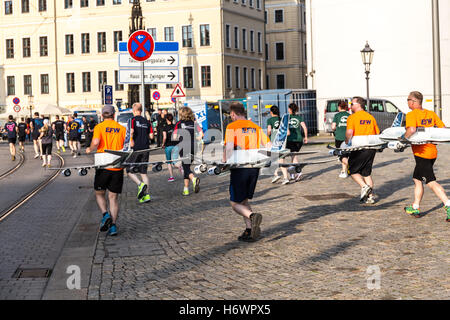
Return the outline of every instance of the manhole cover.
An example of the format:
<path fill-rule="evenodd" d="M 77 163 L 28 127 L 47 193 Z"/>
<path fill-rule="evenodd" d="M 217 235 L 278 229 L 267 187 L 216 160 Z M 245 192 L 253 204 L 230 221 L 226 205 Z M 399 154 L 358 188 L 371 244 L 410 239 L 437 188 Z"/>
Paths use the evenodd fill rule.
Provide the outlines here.
<path fill-rule="evenodd" d="M 353 197 L 355 196 L 344 193 L 336 193 L 338 194 L 334 194 L 314 195 L 309 195 L 301 196 L 310 201 L 330 200 L 349 199 L 355 198 Z"/>
<path fill-rule="evenodd" d="M 31 269 L 26 269 L 18 268 L 15 272 L 13 276 L 13 278 L 48 278 L 50 275 L 52 271 L 51 269 L 35 268 Z"/>

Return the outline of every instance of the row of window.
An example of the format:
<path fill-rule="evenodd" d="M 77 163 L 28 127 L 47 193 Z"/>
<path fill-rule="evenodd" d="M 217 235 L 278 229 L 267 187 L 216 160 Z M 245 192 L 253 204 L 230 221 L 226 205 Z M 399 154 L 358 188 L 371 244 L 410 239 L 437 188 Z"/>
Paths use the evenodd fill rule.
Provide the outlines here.
<path fill-rule="evenodd" d="M 234 49 L 240 49 L 240 45 L 242 44 L 242 50 L 245 51 L 249 50 L 251 52 L 255 52 L 255 31 L 253 30 L 248 31 L 246 28 L 242 28 L 241 33 L 238 26 L 234 26 L 233 30 L 234 40 Z M 225 29 L 225 44 L 226 48 L 231 48 L 232 39 L 231 38 L 231 25 L 226 24 Z M 257 32 L 256 42 L 257 48 L 258 53 L 262 53 L 262 32 Z"/>
<path fill-rule="evenodd" d="M 239 3 L 244 6 L 246 6 L 248 2 L 248 6 L 251 8 L 255 8 L 255 4 L 256 5 L 256 9 L 261 9 L 261 0 L 233 0 L 233 3 L 239 4 Z"/>
<path fill-rule="evenodd" d="M 13 0 L 5 0 L 5 5 L 4 9 L 5 15 L 9 15 L 13 14 Z M 30 13 L 30 0 L 21 0 L 21 13 Z M 47 0 L 38 0 L 38 11 L 43 12 L 47 11 Z M 67 9 L 73 8 L 73 0 L 64 0 L 64 8 Z M 85 8 L 89 7 L 89 0 L 80 0 L 80 7 Z M 93 0 L 97 6 L 104 6 L 107 0 Z M 112 0 L 112 5 L 117 5 L 122 4 L 122 0 Z M 147 2 L 151 2 L 155 0 L 147 0 Z M 132 3 L 132 0 L 129 1 Z"/>
<path fill-rule="evenodd" d="M 258 78 L 256 78 L 256 70 L 253 68 L 242 67 L 242 78 L 241 77 L 240 66 L 235 66 L 235 88 L 240 90 L 241 84 L 243 78 L 243 89 L 256 89 L 257 84 L 259 89 L 262 89 L 262 70 L 258 68 Z M 194 68 L 191 66 L 183 67 L 183 83 L 184 87 L 190 89 L 194 88 Z M 200 74 L 201 80 L 200 86 L 204 88 L 211 87 L 211 66 L 201 66 L 201 70 Z M 91 86 L 91 72 L 81 72 L 81 79 L 82 92 L 87 93 L 92 91 Z M 76 89 L 75 73 L 66 73 L 66 93 L 75 93 Z M 49 94 L 49 74 L 40 74 L 40 94 Z M 24 95 L 32 95 L 32 75 L 23 75 L 23 91 Z M 7 95 L 12 96 L 16 95 L 16 76 L 7 76 Z M 107 71 L 98 71 L 98 91 L 101 91 L 103 85 L 108 83 Z M 226 75 L 226 80 L 227 88 L 232 88 L 232 67 L 227 64 Z M 124 85 L 118 83 L 118 71 L 114 70 L 114 75 L 115 91 L 124 91 Z M 172 85 L 167 84 L 166 89 L 172 88 Z M 151 89 L 157 89 L 157 85 L 153 85 Z"/>
<path fill-rule="evenodd" d="M 30 0 L 21 0 L 21 13 L 30 13 Z M 5 0 L 5 15 L 13 14 L 13 0 Z M 38 8 L 39 12 L 47 11 L 47 0 L 38 0 Z M 254 8 L 256 3 L 256 9 L 261 9 L 261 0 L 248 0 L 249 7 Z M 64 0 L 64 8 L 67 9 L 73 8 L 73 0 Z M 80 7 L 85 8 L 89 7 L 89 0 L 80 0 Z M 96 6 L 105 6 L 106 0 L 91 0 L 96 3 Z M 112 0 L 112 5 L 117 5 L 122 4 L 122 0 Z M 241 5 L 247 5 L 247 0 L 241 0 Z M 156 0 L 146 0 L 146 2 L 153 2 Z M 239 0 L 234 0 L 233 3 L 239 3 Z M 129 0 L 129 3 L 133 3 L 133 0 Z"/>
<path fill-rule="evenodd" d="M 193 47 L 193 38 L 192 25 L 182 26 L 182 47 Z M 200 46 L 210 46 L 210 24 L 203 24 L 199 26 L 200 28 Z M 91 33 L 81 33 L 81 54 L 87 54 L 91 52 Z M 97 53 L 105 53 L 107 50 L 107 37 L 106 32 L 97 32 Z M 74 54 L 74 34 L 67 34 L 65 37 L 65 54 L 68 55 Z M 22 57 L 31 57 L 31 39 L 27 37 L 22 39 Z M 40 56 L 48 56 L 48 39 L 46 35 L 39 38 L 39 48 Z M 6 59 L 13 59 L 15 56 L 14 43 L 14 39 L 6 39 Z M 113 40 L 114 52 L 118 52 L 118 43 L 123 40 L 123 31 L 113 31 Z M 174 27 L 164 27 L 164 41 L 175 41 L 174 31 Z M 253 31 L 250 31 L 250 50 L 254 52 L 254 42 Z M 147 31 L 157 40 L 157 28 L 148 28 Z M 258 51 L 261 52 L 261 46 L 262 36 L 260 32 L 258 32 Z M 245 31 L 244 34 L 244 50 L 247 50 L 246 40 Z"/>
<path fill-rule="evenodd" d="M 91 91 L 91 72 L 82 72 L 82 92 L 86 93 Z M 66 93 L 75 93 L 75 73 L 66 73 Z M 40 74 L 40 94 L 49 94 L 49 74 Z M 10 96 L 16 95 L 16 76 L 7 76 L 7 95 Z M 32 75 L 24 75 L 23 78 L 24 92 L 23 90 L 24 95 L 32 95 Z M 107 71 L 98 71 L 98 91 L 101 91 L 102 85 L 107 84 Z M 124 90 L 124 85 L 118 83 L 118 70 L 114 71 L 115 89 L 116 91 L 120 91 Z"/>
<path fill-rule="evenodd" d="M 262 90 L 262 69 L 258 69 L 258 76 L 256 79 L 256 69 L 252 68 L 250 70 L 246 67 L 242 67 L 243 89 L 258 89 Z M 241 66 L 234 66 L 234 89 L 241 89 Z M 226 87 L 229 89 L 233 88 L 233 67 L 230 65 L 226 65 Z"/>

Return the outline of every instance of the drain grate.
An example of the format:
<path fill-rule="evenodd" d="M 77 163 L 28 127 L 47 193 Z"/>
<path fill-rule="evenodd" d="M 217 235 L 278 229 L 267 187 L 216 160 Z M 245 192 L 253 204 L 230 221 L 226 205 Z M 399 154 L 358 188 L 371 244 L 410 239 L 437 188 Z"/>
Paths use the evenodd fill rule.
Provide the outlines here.
<path fill-rule="evenodd" d="M 52 270 L 51 269 L 39 268 L 29 268 L 31 269 L 18 268 L 15 272 L 13 276 L 13 278 L 49 278 L 51 274 Z"/>
<path fill-rule="evenodd" d="M 301 196 L 304 198 L 310 201 L 330 200 L 349 199 L 355 198 L 353 197 L 355 196 L 344 193 L 336 193 L 338 194 L 334 194 L 314 195 L 309 195 Z"/>

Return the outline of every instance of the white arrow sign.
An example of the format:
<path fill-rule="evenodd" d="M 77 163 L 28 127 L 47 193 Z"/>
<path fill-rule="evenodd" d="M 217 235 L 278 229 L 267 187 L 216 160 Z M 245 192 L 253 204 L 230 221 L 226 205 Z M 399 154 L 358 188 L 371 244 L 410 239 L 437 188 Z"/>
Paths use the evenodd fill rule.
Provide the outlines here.
<path fill-rule="evenodd" d="M 175 69 L 146 69 L 144 73 L 144 80 L 146 84 L 165 83 L 179 83 L 179 71 Z M 141 84 L 141 70 L 137 69 L 119 69 L 119 84 Z"/>
<path fill-rule="evenodd" d="M 145 68 L 162 67 L 167 68 L 171 67 L 178 68 L 179 66 L 179 54 L 153 53 L 151 57 L 144 62 Z M 119 67 L 122 68 L 135 68 L 133 67 L 139 68 L 141 67 L 141 63 L 135 60 L 127 53 L 119 53 Z"/>

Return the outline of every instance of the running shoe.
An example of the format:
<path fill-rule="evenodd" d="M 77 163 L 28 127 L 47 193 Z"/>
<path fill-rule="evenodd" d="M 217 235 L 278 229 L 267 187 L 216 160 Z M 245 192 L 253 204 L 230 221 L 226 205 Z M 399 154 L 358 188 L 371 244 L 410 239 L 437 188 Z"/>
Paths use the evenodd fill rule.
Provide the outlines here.
<path fill-rule="evenodd" d="M 303 172 L 301 172 L 297 174 L 295 178 L 295 182 L 299 182 L 300 181 L 303 174 L 301 173 Z"/>
<path fill-rule="evenodd" d="M 147 185 L 145 183 L 141 183 L 138 187 L 137 199 L 138 198 L 139 199 L 143 198 L 143 196 L 144 196 L 147 189 Z"/>
<path fill-rule="evenodd" d="M 49 164 L 46 166 L 49 168 L 51 168 L 51 165 Z"/>
<path fill-rule="evenodd" d="M 103 217 L 100 226 L 100 231 L 104 232 L 108 230 L 112 223 L 112 218 L 110 214 L 108 213 L 106 213 Z"/>
<path fill-rule="evenodd" d="M 144 195 L 140 200 L 139 198 L 139 203 L 146 203 L 151 201 L 151 198 L 149 194 L 146 194 L 148 195 Z"/>
<path fill-rule="evenodd" d="M 73 155 L 73 158 L 76 158 L 77 156 L 77 154 L 75 152 Z"/>
<path fill-rule="evenodd" d="M 295 174 L 291 174 L 290 176 L 290 180 L 294 180 L 295 178 Z"/>
<path fill-rule="evenodd" d="M 112 236 L 116 236 L 117 234 L 117 228 L 115 224 L 112 224 L 110 228 L 109 227 L 108 235 Z"/>
<path fill-rule="evenodd" d="M 444 206 L 444 208 L 446 212 L 447 215 L 446 220 L 448 222 L 450 222 L 450 207 L 446 206 Z"/>
<path fill-rule="evenodd" d="M 78 156 L 81 156 L 81 154 L 82 153 L 78 152 Z"/>
<path fill-rule="evenodd" d="M 341 171 L 339 175 L 339 178 L 343 178 L 344 179 L 348 177 L 348 176 L 347 172 L 343 171 Z"/>
<path fill-rule="evenodd" d="M 65 153 L 66 151 L 64 146 L 61 147 L 63 152 Z"/>
<path fill-rule="evenodd" d="M 275 176 L 272 180 L 271 182 L 274 183 L 278 182 L 281 178 L 281 176 Z"/>
<path fill-rule="evenodd" d="M 183 196 L 188 196 L 189 194 L 189 189 L 185 188 L 184 190 L 183 188 L 183 194 L 182 192 Z"/>
<path fill-rule="evenodd" d="M 290 180 L 286 179 L 284 179 L 281 183 L 282 185 L 286 185 L 290 183 Z"/>
<path fill-rule="evenodd" d="M 175 181 L 174 177 L 169 177 L 168 180 L 168 182 L 174 182 Z"/>
<path fill-rule="evenodd" d="M 405 212 L 410 215 L 414 217 L 419 218 L 421 217 L 420 211 L 418 209 L 414 209 L 413 206 L 408 206 L 404 208 Z"/>
<path fill-rule="evenodd" d="M 247 242 L 252 242 L 253 240 L 251 236 L 251 232 L 249 230 L 245 230 L 242 234 L 242 235 L 238 237 L 239 242 L 240 241 Z"/>
<path fill-rule="evenodd" d="M 35 154 L 34 159 L 36 159 L 40 157 L 39 154 Z"/>
<path fill-rule="evenodd" d="M 370 186 L 366 185 L 361 189 L 361 191 L 360 202 L 363 203 L 365 202 L 372 191 L 372 188 Z"/>
<path fill-rule="evenodd" d="M 373 204 L 375 203 L 375 199 L 373 195 L 371 193 L 367 199 L 365 203 L 368 204 Z"/>
<path fill-rule="evenodd" d="M 15 161 L 15 156 L 12 156 L 12 161 Z"/>
<path fill-rule="evenodd" d="M 44 163 L 43 162 L 42 167 L 46 167 L 47 165 L 48 164 Z"/>
<path fill-rule="evenodd" d="M 254 240 L 256 240 L 258 236 L 259 238 L 260 232 L 260 225 L 262 221 L 262 215 L 258 213 L 253 213 L 250 215 L 251 225 L 251 238 Z"/>
<path fill-rule="evenodd" d="M 200 178 L 194 178 L 192 182 L 193 182 L 193 188 L 195 193 L 198 193 L 200 189 Z"/>
<path fill-rule="evenodd" d="M 62 152 L 58 149 L 57 152 L 59 154 Z"/>

